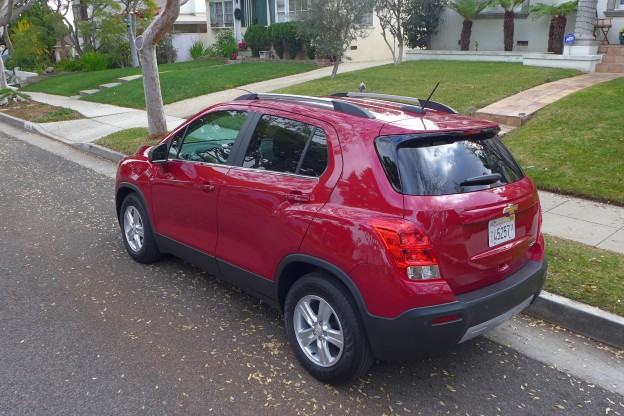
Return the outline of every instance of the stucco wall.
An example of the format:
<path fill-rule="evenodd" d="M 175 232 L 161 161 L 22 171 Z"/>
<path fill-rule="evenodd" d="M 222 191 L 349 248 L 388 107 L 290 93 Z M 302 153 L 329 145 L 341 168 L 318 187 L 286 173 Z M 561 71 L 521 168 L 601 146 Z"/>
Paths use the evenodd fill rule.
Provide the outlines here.
<path fill-rule="evenodd" d="M 174 47 L 177 51 L 177 55 L 176 62 L 183 62 L 190 61 L 193 59 L 190 55 L 189 50 L 192 44 L 197 40 L 201 40 L 205 45 L 209 45 L 208 40 L 207 34 L 201 33 L 187 33 L 185 34 L 174 34 L 172 37 L 172 42 Z"/>
<path fill-rule="evenodd" d="M 550 20 L 546 18 L 535 20 L 529 18 L 515 18 L 514 23 L 514 51 L 525 52 L 546 52 Z M 470 50 L 475 50 L 475 41 L 478 42 L 479 51 L 503 51 L 503 16 L 493 18 L 480 18 L 473 21 L 472 33 L 470 40 Z M 460 50 L 458 42 L 461 35 L 463 17 L 447 8 L 443 14 L 444 20 L 437 35 L 432 40 L 432 50 Z M 575 13 L 567 17 L 566 34 L 573 31 L 575 19 Z M 516 41 L 528 41 L 528 46 L 518 46 Z"/>
<path fill-rule="evenodd" d="M 347 57 L 351 58 L 352 61 L 366 61 L 375 60 L 392 59 L 392 54 L 389 48 L 384 41 L 382 36 L 378 18 L 375 14 L 373 21 L 373 27 L 365 29 L 366 37 L 358 39 L 350 45 L 352 47 L 356 47 L 358 49 L 347 51 Z"/>

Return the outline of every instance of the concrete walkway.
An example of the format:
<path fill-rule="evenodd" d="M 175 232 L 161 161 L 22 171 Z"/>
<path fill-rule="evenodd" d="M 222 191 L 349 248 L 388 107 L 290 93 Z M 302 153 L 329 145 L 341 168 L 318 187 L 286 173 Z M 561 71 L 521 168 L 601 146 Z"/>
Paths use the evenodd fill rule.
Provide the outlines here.
<path fill-rule="evenodd" d="M 588 87 L 624 76 L 624 74 L 600 73 L 590 73 L 546 83 L 506 98 L 477 111 L 476 116 L 493 121 L 501 125 L 508 126 L 507 131 L 511 128 L 515 128 L 520 126 L 534 113 L 538 110 L 568 95 Z"/>
<path fill-rule="evenodd" d="M 73 109 L 85 115 L 86 119 L 56 123 L 34 124 L 0 113 L 0 122 L 11 124 L 30 130 L 35 130 L 48 137 L 86 150 L 114 161 L 119 160 L 124 156 L 91 143 L 108 134 L 131 127 L 147 126 L 147 117 L 145 111 L 83 101 L 75 98 L 38 93 L 29 93 L 34 100 L 54 105 Z M 545 233 L 624 254 L 624 208 L 540 191 L 540 198 L 544 213 L 543 229 Z M 543 293 L 525 312 L 545 320 L 567 327 L 572 330 L 624 349 L 624 318 L 548 293 Z M 503 133 L 513 129 L 520 112 L 522 120 L 541 108 L 575 91 L 618 77 L 613 74 L 588 74 L 542 85 L 507 98 L 477 112 L 479 116 L 495 115 L 502 124 Z M 258 92 L 268 92 L 306 81 L 330 76 L 331 68 L 323 68 L 305 73 L 248 85 L 243 87 L 194 98 L 165 106 L 168 128 L 173 129 L 190 116 L 211 105 L 232 99 L 249 91 Z M 370 62 L 340 64 L 341 73 L 387 64 L 387 60 Z"/>

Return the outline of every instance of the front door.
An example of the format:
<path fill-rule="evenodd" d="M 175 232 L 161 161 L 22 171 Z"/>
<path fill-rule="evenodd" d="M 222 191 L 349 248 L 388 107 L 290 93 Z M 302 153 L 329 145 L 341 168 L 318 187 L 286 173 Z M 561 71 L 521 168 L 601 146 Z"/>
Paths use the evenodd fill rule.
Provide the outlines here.
<path fill-rule="evenodd" d="M 287 255 L 297 253 L 309 225 L 317 212 L 329 198 L 340 174 L 341 166 L 335 165 L 334 158 L 329 156 L 338 146 L 336 133 L 331 126 L 314 119 L 302 117 L 285 112 L 275 112 L 261 115 L 248 144 L 224 179 L 219 198 L 219 236 L 216 254 L 219 259 L 272 281 L 279 262 Z"/>
<path fill-rule="evenodd" d="M 154 217 L 154 225 L 158 233 L 214 257 L 217 238 L 217 201 L 220 188 L 229 169 L 230 154 L 247 118 L 247 112 L 230 110 L 211 113 L 199 118 L 172 138 L 167 162 L 158 166 L 152 182 L 152 198 Z"/>

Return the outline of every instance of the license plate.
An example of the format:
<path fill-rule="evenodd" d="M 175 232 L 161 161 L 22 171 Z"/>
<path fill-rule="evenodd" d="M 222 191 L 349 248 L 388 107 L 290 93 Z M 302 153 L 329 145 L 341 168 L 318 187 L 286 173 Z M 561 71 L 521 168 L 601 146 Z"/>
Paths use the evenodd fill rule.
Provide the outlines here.
<path fill-rule="evenodd" d="M 515 215 L 510 217 L 503 217 L 499 218 L 489 221 L 489 247 L 493 247 L 504 243 L 513 240 L 515 237 Z"/>

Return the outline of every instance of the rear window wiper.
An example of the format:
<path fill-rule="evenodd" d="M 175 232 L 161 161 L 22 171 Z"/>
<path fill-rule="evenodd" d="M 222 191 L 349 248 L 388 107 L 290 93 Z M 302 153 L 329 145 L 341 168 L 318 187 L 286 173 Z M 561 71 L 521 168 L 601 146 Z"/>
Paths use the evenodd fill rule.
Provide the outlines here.
<path fill-rule="evenodd" d="M 460 186 L 470 186 L 487 185 L 495 183 L 502 180 L 503 178 L 501 174 L 496 173 L 494 174 L 486 175 L 475 177 L 469 178 L 460 183 Z"/>

